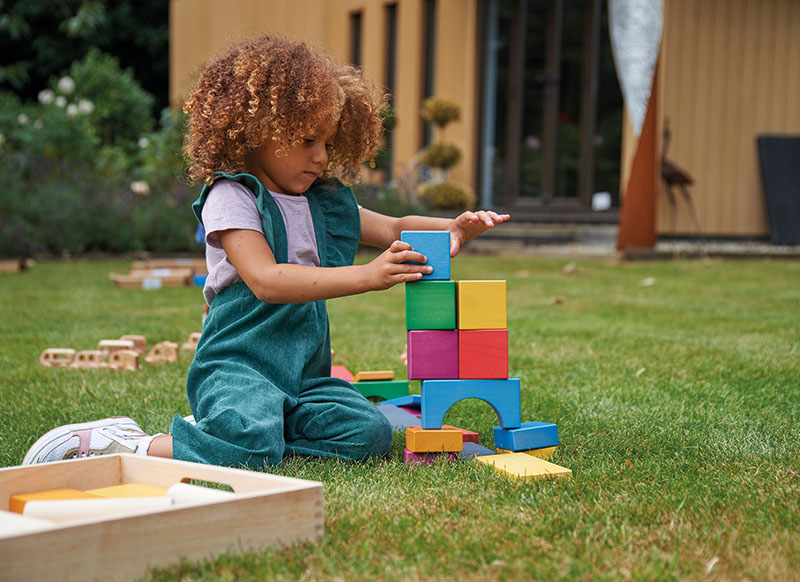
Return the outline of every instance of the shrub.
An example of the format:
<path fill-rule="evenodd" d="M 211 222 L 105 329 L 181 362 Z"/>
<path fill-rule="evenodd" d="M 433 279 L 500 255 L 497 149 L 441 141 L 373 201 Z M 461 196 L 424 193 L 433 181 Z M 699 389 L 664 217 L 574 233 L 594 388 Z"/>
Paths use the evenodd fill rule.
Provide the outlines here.
<path fill-rule="evenodd" d="M 440 129 L 452 121 L 460 119 L 460 108 L 457 102 L 444 98 L 432 97 L 425 100 L 422 106 L 421 115 L 427 122 L 436 124 Z"/>
<path fill-rule="evenodd" d="M 442 210 L 466 210 L 473 207 L 476 201 L 474 191 L 464 186 L 447 181 L 435 183 L 426 183 L 420 186 L 418 193 L 420 200 L 430 208 Z"/>
<path fill-rule="evenodd" d="M 447 169 L 455 165 L 461 159 L 461 152 L 459 148 L 453 144 L 439 143 L 434 143 L 427 147 L 420 159 L 421 164 L 431 167 Z"/>

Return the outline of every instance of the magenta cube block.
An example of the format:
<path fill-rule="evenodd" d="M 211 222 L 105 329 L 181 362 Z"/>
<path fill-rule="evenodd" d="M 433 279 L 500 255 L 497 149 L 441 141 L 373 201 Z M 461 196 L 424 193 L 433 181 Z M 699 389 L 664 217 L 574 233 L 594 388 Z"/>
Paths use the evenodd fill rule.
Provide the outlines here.
<path fill-rule="evenodd" d="M 410 330 L 407 335 L 408 353 L 408 379 L 447 379 L 458 378 L 459 369 L 458 362 L 458 330 Z"/>

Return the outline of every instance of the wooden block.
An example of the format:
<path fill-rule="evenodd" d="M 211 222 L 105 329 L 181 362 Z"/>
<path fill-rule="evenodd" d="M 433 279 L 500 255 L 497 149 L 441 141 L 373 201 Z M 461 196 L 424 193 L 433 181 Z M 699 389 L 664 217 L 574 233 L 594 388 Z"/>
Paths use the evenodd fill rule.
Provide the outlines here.
<path fill-rule="evenodd" d="M 494 467 L 496 471 L 507 474 L 513 477 L 523 479 L 534 479 L 568 477 L 572 476 L 572 471 L 539 458 L 522 453 L 506 453 L 488 456 L 476 456 L 475 460 Z"/>
<path fill-rule="evenodd" d="M 463 442 L 472 442 L 477 444 L 479 441 L 479 436 L 476 432 L 448 425 L 442 425 L 442 429 L 454 429 L 460 431 L 462 434 L 462 438 Z"/>
<path fill-rule="evenodd" d="M 495 452 L 476 443 L 470 442 L 464 442 L 462 451 L 458 455 L 462 458 L 471 460 L 478 456 L 487 456 L 496 454 Z"/>
<path fill-rule="evenodd" d="M 123 497 L 159 497 L 167 495 L 167 489 L 139 483 L 129 483 L 125 484 L 86 490 L 87 493 L 101 497 L 112 497 L 116 498 Z"/>
<path fill-rule="evenodd" d="M 342 379 L 348 382 L 353 382 L 355 377 L 345 366 L 341 365 L 331 365 L 331 377 Z"/>
<path fill-rule="evenodd" d="M 520 403 L 520 382 L 518 378 L 509 379 L 457 380 L 422 380 L 421 417 L 422 427 L 428 429 L 440 428 L 446 412 L 452 405 L 461 400 L 469 398 L 477 398 L 485 401 L 491 405 L 498 417 L 501 426 L 508 428 L 513 428 L 521 426 Z"/>
<path fill-rule="evenodd" d="M 360 393 L 367 398 L 371 398 L 389 400 L 408 394 L 408 380 L 393 380 L 389 381 L 379 381 L 359 382 L 352 384 Z"/>
<path fill-rule="evenodd" d="M 101 497 L 87 492 L 71 488 L 60 488 L 35 492 L 25 493 L 20 493 L 10 496 L 8 509 L 12 512 L 22 514 L 26 504 L 30 501 L 59 500 L 80 499 L 96 499 Z"/>
<path fill-rule="evenodd" d="M 414 416 L 418 419 L 421 417 L 421 412 L 420 408 L 416 407 L 405 406 L 401 406 L 397 408 L 399 408 L 410 414 Z M 419 424 L 419 422 L 416 423 Z"/>
<path fill-rule="evenodd" d="M 110 340 L 108 339 L 99 341 L 96 349 L 108 355 L 116 351 L 127 350 L 135 350 L 135 343 L 131 340 Z"/>
<path fill-rule="evenodd" d="M 98 369 L 104 367 L 106 355 L 106 352 L 95 350 L 83 350 L 78 352 L 77 352 L 73 361 L 70 365 L 71 368 L 90 369 Z"/>
<path fill-rule="evenodd" d="M 508 329 L 488 329 L 486 330 L 458 330 L 458 354 L 459 370 L 458 377 L 462 379 L 503 379 L 508 378 L 509 371 L 508 360 Z"/>
<path fill-rule="evenodd" d="M 428 259 L 426 265 L 433 266 L 433 272 L 423 275 L 422 280 L 450 280 L 450 231 L 402 231 L 401 240 L 411 245 L 414 251 L 421 253 Z"/>
<path fill-rule="evenodd" d="M 406 328 L 410 330 L 425 330 L 438 329 L 452 330 L 456 328 L 456 283 L 452 281 L 419 281 L 405 284 Z"/>
<path fill-rule="evenodd" d="M 463 448 L 463 437 L 460 430 L 453 428 L 445 428 L 428 430 L 424 429 L 419 426 L 411 426 L 406 429 L 406 449 L 411 451 L 420 453 L 429 452 L 460 452 Z"/>
<path fill-rule="evenodd" d="M 145 358 L 145 362 L 153 364 L 168 362 L 177 362 L 179 357 L 178 344 L 170 341 L 164 341 L 157 344 L 153 347 Z"/>
<path fill-rule="evenodd" d="M 518 452 L 526 454 L 549 461 L 555 457 L 557 453 L 557 446 L 548 447 L 533 449 L 519 451 L 515 451 L 499 448 L 496 449 L 498 454 Z"/>
<path fill-rule="evenodd" d="M 408 379 L 445 379 L 458 377 L 459 365 L 458 331 L 454 330 L 412 330 L 407 332 Z"/>
<path fill-rule="evenodd" d="M 53 523 L 48 521 L 29 517 L 6 511 L 0 511 L 0 539 L 7 537 L 24 534 L 38 532 L 55 527 Z M 0 541 L 1 546 L 3 541 Z"/>
<path fill-rule="evenodd" d="M 69 367 L 74 360 L 76 353 L 75 349 L 53 348 L 49 348 L 44 350 L 40 357 L 40 364 L 47 367 Z"/>
<path fill-rule="evenodd" d="M 201 336 L 201 332 L 191 332 L 188 337 L 186 341 L 181 345 L 180 350 L 186 350 L 195 351 Z"/>
<path fill-rule="evenodd" d="M 163 495 L 162 497 L 132 497 L 104 498 L 36 501 L 29 501 L 25 506 L 24 515 L 53 521 L 67 523 L 99 517 L 108 519 L 115 517 L 127 517 L 152 511 L 167 509 L 173 505 L 172 500 Z"/>
<path fill-rule="evenodd" d="M 355 375 L 354 382 L 369 381 L 394 380 L 394 370 L 382 370 L 380 371 L 360 371 Z"/>
<path fill-rule="evenodd" d="M 444 457 L 452 461 L 456 460 L 458 457 L 458 453 L 453 453 L 449 452 L 443 453 L 419 453 L 404 449 L 404 463 L 411 465 L 419 464 L 428 465 Z"/>
<path fill-rule="evenodd" d="M 421 396 L 417 394 L 408 394 L 394 399 L 385 401 L 380 404 L 385 405 L 391 404 L 395 406 L 402 407 L 412 408 L 414 407 L 419 408 L 421 405 Z"/>
<path fill-rule="evenodd" d="M 415 415 L 411 414 L 399 407 L 382 402 L 377 405 L 378 409 L 389 421 L 394 431 L 404 430 L 411 426 L 419 426 L 419 419 Z"/>
<path fill-rule="evenodd" d="M 495 446 L 501 448 L 517 452 L 534 449 L 557 446 L 559 442 L 556 424 L 534 421 L 522 423 L 519 428 L 512 428 L 494 427 L 494 434 Z"/>
<path fill-rule="evenodd" d="M 139 369 L 139 365 L 140 353 L 135 350 L 123 350 L 114 352 L 109 356 L 108 365 L 109 368 L 120 371 L 134 371 Z"/>
<path fill-rule="evenodd" d="M 457 321 L 458 329 L 503 329 L 507 327 L 506 280 L 461 280 L 456 282 L 457 304 Z"/>
<path fill-rule="evenodd" d="M 120 340 L 126 340 L 134 342 L 134 349 L 140 353 L 144 353 L 147 349 L 147 340 L 145 336 L 139 335 L 128 334 L 120 337 Z"/>
<path fill-rule="evenodd" d="M 152 568 L 175 565 L 182 559 L 195 562 L 213 558 L 223 553 L 261 552 L 269 547 L 281 548 L 298 543 L 322 541 L 324 531 L 323 487 L 321 483 L 251 471 L 135 455 L 119 454 L 29 466 L 0 468 L 0 511 L 6 509 L 11 494 L 47 488 L 71 488 L 81 490 L 133 483 L 169 488 L 179 482 L 204 481 L 229 485 L 235 493 L 225 499 L 215 496 L 207 502 L 173 506 L 124 518 L 112 518 L 96 514 L 76 522 L 56 524 L 43 531 L 0 534 L 0 580 L 91 580 L 120 581 L 144 578 Z"/>

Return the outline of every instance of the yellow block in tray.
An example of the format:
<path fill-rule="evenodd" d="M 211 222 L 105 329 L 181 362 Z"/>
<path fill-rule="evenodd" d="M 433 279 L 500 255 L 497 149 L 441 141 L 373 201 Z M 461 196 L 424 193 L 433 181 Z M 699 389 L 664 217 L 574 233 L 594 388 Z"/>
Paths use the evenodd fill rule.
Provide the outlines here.
<path fill-rule="evenodd" d="M 78 499 L 93 499 L 100 496 L 78 490 L 69 488 L 63 488 L 11 495 L 9 501 L 9 511 L 22 514 L 26 503 L 30 501 L 59 500 Z"/>
<path fill-rule="evenodd" d="M 138 483 L 130 483 L 107 487 L 88 490 L 86 492 L 90 494 L 102 497 L 118 498 L 127 497 L 155 497 L 166 496 L 167 492 L 166 488 L 157 487 Z"/>

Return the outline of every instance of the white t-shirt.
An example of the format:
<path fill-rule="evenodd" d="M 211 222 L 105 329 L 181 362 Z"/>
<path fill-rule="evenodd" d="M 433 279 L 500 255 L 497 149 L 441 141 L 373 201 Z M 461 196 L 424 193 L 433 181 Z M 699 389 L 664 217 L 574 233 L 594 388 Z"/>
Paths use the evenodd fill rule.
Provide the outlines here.
<path fill-rule="evenodd" d="M 214 184 L 208 195 L 202 210 L 202 219 L 206 234 L 206 258 L 208 274 L 203 291 L 204 297 L 209 304 L 218 293 L 227 287 L 242 280 L 219 242 L 218 232 L 231 229 L 255 230 L 263 235 L 262 218 L 254 196 L 246 186 L 230 180 L 222 180 Z M 319 256 L 314 226 L 307 198 L 301 195 L 289 195 L 270 192 L 275 200 L 281 212 L 286 229 L 288 248 L 288 263 L 311 266 L 320 266 Z"/>

